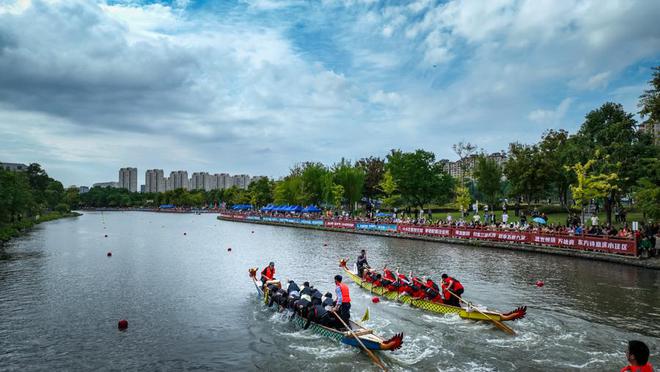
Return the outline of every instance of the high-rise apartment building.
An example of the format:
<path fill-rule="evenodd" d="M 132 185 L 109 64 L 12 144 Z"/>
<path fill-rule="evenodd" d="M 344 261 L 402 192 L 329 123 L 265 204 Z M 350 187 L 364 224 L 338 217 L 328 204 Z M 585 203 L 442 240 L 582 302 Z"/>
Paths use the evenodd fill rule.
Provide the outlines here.
<path fill-rule="evenodd" d="M 235 186 L 241 189 L 247 189 L 250 183 L 250 176 L 248 175 L 242 174 L 244 175 L 235 175 L 232 177 L 233 181 L 233 186 Z"/>
<path fill-rule="evenodd" d="M 152 193 L 163 192 L 167 191 L 165 182 L 164 173 L 162 169 L 150 169 L 145 172 L 145 192 Z"/>
<path fill-rule="evenodd" d="M 128 190 L 131 192 L 138 192 L 137 179 L 137 168 L 127 167 L 119 169 L 119 188 L 123 188 Z"/>
<path fill-rule="evenodd" d="M 221 174 L 216 174 L 214 175 L 216 180 L 216 189 L 225 189 L 229 188 L 233 186 L 233 180 L 231 176 L 229 174 L 225 173 L 219 173 Z"/>
<path fill-rule="evenodd" d="M 177 171 L 171 171 L 169 179 L 169 190 L 173 190 L 181 188 L 188 190 L 189 188 L 189 182 L 188 175 L 187 171 L 183 170 Z"/>
<path fill-rule="evenodd" d="M 203 190 L 208 191 L 217 188 L 217 182 L 214 177 L 207 172 L 194 172 L 191 177 L 190 182 L 190 190 Z"/>

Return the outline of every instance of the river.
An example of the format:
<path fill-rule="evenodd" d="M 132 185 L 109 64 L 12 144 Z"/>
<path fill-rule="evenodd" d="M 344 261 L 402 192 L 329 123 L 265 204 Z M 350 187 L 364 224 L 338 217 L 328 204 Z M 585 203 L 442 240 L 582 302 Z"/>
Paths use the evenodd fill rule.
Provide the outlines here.
<path fill-rule="evenodd" d="M 444 271 L 458 278 L 466 286 L 465 298 L 505 312 L 527 304 L 528 317 L 510 324 L 518 334 L 510 337 L 490 325 L 436 314 L 385 301 L 373 305 L 369 294 L 348 281 L 353 301 L 352 316 L 359 319 L 368 306 L 371 318 L 365 324 L 387 338 L 400 331 L 406 335 L 399 351 L 379 353 L 391 370 L 493 371 L 532 370 L 617 370 L 626 364 L 624 352 L 629 339 L 639 339 L 651 346 L 652 360 L 657 366 L 660 343 L 660 271 L 558 256 L 399 239 L 220 221 L 214 215 L 164 214 L 141 212 L 86 212 L 82 217 L 45 223 L 0 250 L 0 369 L 14 370 L 253 370 L 350 371 L 377 370 L 365 354 L 307 331 L 301 331 L 274 312 L 257 303 L 255 287 L 247 276 L 248 268 L 276 261 L 277 277 L 309 282 L 323 291 L 334 289 L 332 277 L 339 273 L 338 257 L 349 257 L 353 263 L 360 249 L 367 249 L 370 265 L 396 267 L 438 277 Z M 117 331 L 117 320 L 128 319 L 127 331 Z M 546 282 L 542 288 L 534 285 L 537 279 Z"/>

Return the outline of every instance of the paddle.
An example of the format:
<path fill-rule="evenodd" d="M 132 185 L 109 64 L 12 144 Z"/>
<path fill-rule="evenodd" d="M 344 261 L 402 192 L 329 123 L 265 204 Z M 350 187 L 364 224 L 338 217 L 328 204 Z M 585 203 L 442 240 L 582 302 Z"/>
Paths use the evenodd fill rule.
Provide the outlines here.
<path fill-rule="evenodd" d="M 495 324 L 497 328 L 498 328 L 506 333 L 511 335 L 515 335 L 515 331 L 500 321 L 492 318 L 488 315 L 483 312 L 471 303 L 470 302 L 465 300 L 456 294 L 451 291 L 452 290 L 446 289 L 449 293 L 457 298 L 462 302 L 471 307 L 475 309 L 489 320 Z"/>
<path fill-rule="evenodd" d="M 335 311 L 330 311 L 341 323 L 357 341 L 374 363 L 380 367 L 384 371 L 388 371 L 384 365 L 376 355 L 370 350 L 366 347 L 360 339 L 344 321 Z"/>

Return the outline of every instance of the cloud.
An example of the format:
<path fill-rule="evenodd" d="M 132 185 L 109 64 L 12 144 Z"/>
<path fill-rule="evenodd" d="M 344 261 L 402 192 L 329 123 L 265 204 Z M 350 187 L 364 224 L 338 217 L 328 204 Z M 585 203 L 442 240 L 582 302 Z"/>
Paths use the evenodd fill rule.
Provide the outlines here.
<path fill-rule="evenodd" d="M 573 98 L 564 98 L 559 104 L 556 108 L 551 110 L 537 109 L 533 111 L 528 115 L 529 119 L 539 124 L 555 126 L 561 124 L 561 120 L 565 117 L 573 101 Z"/>

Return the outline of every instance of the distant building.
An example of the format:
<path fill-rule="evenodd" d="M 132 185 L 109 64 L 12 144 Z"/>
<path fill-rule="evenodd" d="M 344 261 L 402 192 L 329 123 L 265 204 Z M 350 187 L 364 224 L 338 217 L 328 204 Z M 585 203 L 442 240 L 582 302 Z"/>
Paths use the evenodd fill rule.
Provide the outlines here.
<path fill-rule="evenodd" d="M 105 182 L 95 183 L 91 186 L 93 187 L 97 187 L 106 188 L 108 187 L 113 188 L 119 188 L 119 184 L 120 183 L 111 181 L 109 182 Z"/>
<path fill-rule="evenodd" d="M 190 190 L 203 190 L 208 191 L 217 188 L 217 180 L 207 172 L 194 172 L 191 177 L 190 182 Z"/>
<path fill-rule="evenodd" d="M 2 168 L 8 171 L 12 171 L 16 172 L 18 171 L 22 172 L 27 171 L 28 166 L 24 164 L 20 163 L 6 163 L 0 162 L 0 168 Z"/>
<path fill-rule="evenodd" d="M 188 175 L 187 171 L 183 170 L 177 171 L 171 171 L 169 179 L 169 184 L 170 188 L 167 190 L 173 190 L 181 188 L 188 190 L 189 188 L 189 182 Z"/>
<path fill-rule="evenodd" d="M 137 168 L 127 167 L 119 169 L 119 179 L 118 183 L 120 188 L 128 189 L 131 192 L 138 192 L 137 173 Z"/>
<path fill-rule="evenodd" d="M 244 174 L 242 175 L 235 175 L 232 177 L 233 181 L 233 186 L 235 186 L 241 189 L 247 189 L 249 185 L 251 180 L 249 175 Z"/>
<path fill-rule="evenodd" d="M 227 189 L 232 187 L 233 185 L 233 180 L 231 176 L 229 174 L 225 173 L 219 173 L 221 174 L 216 174 L 214 175 L 216 183 L 215 184 L 215 188 L 218 189 Z"/>
<path fill-rule="evenodd" d="M 143 184 L 141 185 L 140 186 L 140 193 L 145 193 L 146 188 L 145 186 L 147 185 Z"/>
<path fill-rule="evenodd" d="M 439 162 L 443 164 L 444 171 L 453 177 L 459 179 L 463 176 L 467 179 L 472 179 L 474 169 L 480 155 L 474 154 L 462 160 L 452 162 L 448 160 L 444 159 Z M 496 152 L 485 156 L 490 159 L 494 160 L 501 167 L 503 167 L 507 160 L 507 156 L 505 152 Z"/>
<path fill-rule="evenodd" d="M 81 194 L 89 192 L 89 187 L 85 186 L 82 186 L 78 187 L 78 191 L 80 195 Z"/>
<path fill-rule="evenodd" d="M 660 145 L 660 122 L 656 123 L 653 123 L 649 121 L 651 120 L 647 120 L 647 121 L 641 124 L 639 128 L 642 131 L 649 133 L 653 138 L 654 144 L 656 145 Z"/>
<path fill-rule="evenodd" d="M 164 192 L 167 190 L 166 185 L 166 180 L 162 169 L 150 169 L 145 172 L 145 192 L 152 193 L 160 192 Z"/>

